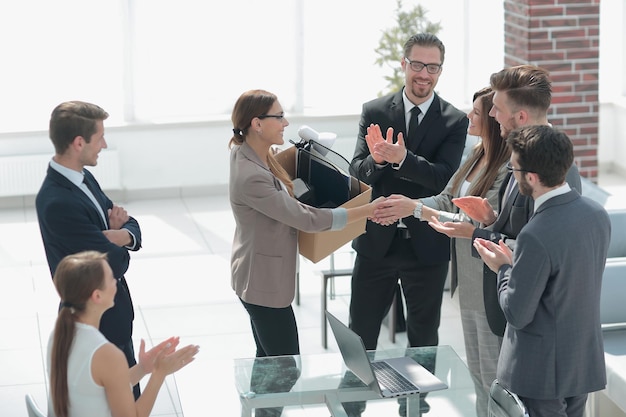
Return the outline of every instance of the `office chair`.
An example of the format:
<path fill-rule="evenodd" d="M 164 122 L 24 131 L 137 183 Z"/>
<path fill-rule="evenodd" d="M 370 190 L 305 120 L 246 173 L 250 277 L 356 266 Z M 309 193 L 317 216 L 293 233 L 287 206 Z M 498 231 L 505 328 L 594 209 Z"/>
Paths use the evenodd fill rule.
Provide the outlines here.
<path fill-rule="evenodd" d="M 493 381 L 493 382 L 490 388 L 488 406 L 488 417 L 529 417 L 525 407 L 517 395 L 500 385 L 497 379 Z"/>
<path fill-rule="evenodd" d="M 47 417 L 43 413 L 38 407 L 33 398 L 30 394 L 26 394 L 25 399 L 28 415 L 28 417 Z"/>

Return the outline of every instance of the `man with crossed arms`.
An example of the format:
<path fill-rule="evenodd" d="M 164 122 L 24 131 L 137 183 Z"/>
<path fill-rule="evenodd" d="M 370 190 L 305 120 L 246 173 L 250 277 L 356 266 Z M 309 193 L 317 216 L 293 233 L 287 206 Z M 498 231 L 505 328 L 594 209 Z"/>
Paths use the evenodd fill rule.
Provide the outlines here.
<path fill-rule="evenodd" d="M 113 203 L 103 192 L 94 176 L 84 166 L 97 166 L 99 153 L 107 144 L 104 135 L 104 122 L 108 117 L 108 113 L 97 105 L 79 101 L 70 101 L 59 104 L 51 114 L 49 134 L 56 153 L 50 162 L 45 179 L 36 197 L 36 211 L 50 272 L 53 277 L 58 264 L 65 256 L 87 250 L 94 250 L 107 253 L 108 261 L 117 280 L 117 290 L 113 307 L 103 314 L 100 324 L 100 330 L 109 341 L 118 346 L 124 353 L 131 368 L 136 362 L 132 336 L 134 313 L 131 297 L 124 275 L 129 267 L 130 257 L 129 252 L 141 249 L 141 230 L 137 221 L 123 208 Z M 133 389 L 137 399 L 141 393 L 138 383 Z M 138 354 L 143 355 L 143 340 Z"/>

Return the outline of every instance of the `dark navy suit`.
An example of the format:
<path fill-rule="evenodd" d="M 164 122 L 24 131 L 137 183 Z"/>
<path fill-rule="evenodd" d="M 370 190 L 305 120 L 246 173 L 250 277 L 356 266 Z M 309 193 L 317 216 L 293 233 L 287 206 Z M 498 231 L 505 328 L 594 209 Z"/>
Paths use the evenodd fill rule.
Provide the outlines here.
<path fill-rule="evenodd" d="M 100 329 L 107 339 L 124 350 L 130 365 L 134 363 L 132 356 L 132 333 L 134 313 L 131 297 L 124 276 L 129 266 L 130 257 L 128 248 L 118 246 L 108 240 L 102 232 L 109 228 L 90 198 L 82 190 L 53 168 L 48 167 L 47 174 L 36 198 L 36 208 L 40 230 L 50 271 L 53 276 L 59 263 L 65 256 L 87 250 L 92 250 L 107 253 L 108 260 L 118 284 L 114 307 L 105 312 L 101 320 Z M 84 169 L 85 181 L 98 201 L 108 222 L 107 210 L 112 208 L 113 203 L 104 193 L 93 175 Z M 135 239 L 130 250 L 139 250 L 141 246 L 141 231 L 138 223 L 132 216 L 123 227 L 132 233 Z"/>

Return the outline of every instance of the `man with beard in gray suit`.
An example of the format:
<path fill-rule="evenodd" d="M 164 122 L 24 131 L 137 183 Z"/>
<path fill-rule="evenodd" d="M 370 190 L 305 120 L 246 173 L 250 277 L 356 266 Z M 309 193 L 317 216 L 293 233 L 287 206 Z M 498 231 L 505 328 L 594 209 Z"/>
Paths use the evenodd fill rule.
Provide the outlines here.
<path fill-rule="evenodd" d="M 570 417 L 583 415 L 588 393 L 603 389 L 606 384 L 606 376 L 600 318 L 600 300 L 601 282 L 611 233 L 609 217 L 602 206 L 571 189 L 564 179 L 573 162 L 573 146 L 567 135 L 546 125 L 526 127 L 512 132 L 506 139 L 512 150 L 509 167 L 516 179 L 521 193 L 534 200 L 534 212 L 518 236 L 513 253 L 502 239 L 497 243 L 481 238 L 475 239 L 474 246 L 487 266 L 497 274 L 498 299 L 508 324 L 505 332 L 497 369 L 497 378 L 504 387 L 517 394 L 524 403 L 531 417 L 557 416 Z"/>

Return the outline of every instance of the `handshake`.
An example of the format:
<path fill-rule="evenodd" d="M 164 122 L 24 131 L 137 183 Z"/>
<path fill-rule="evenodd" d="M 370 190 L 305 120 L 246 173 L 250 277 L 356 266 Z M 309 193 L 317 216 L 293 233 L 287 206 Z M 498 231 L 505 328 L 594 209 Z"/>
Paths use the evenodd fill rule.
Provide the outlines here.
<path fill-rule="evenodd" d="M 373 209 L 373 215 L 368 219 L 380 225 L 387 226 L 395 223 L 400 219 L 414 215 L 416 207 L 422 203 L 418 200 L 414 200 L 402 195 L 393 194 L 387 197 L 380 197 L 371 202 Z M 438 211 L 422 205 L 422 209 L 420 219 L 429 220 L 437 220 L 439 214 Z"/>
<path fill-rule="evenodd" d="M 471 239 L 475 227 L 471 220 L 484 224 L 490 224 L 495 220 L 496 214 L 487 199 L 473 196 L 452 198 L 452 202 L 463 212 L 452 216 L 448 215 L 444 220 L 439 211 L 424 205 L 418 210 L 421 221 L 427 221 L 430 227 L 449 237 Z M 387 197 L 380 197 L 372 201 L 372 214 L 368 218 L 375 223 L 385 226 L 389 226 L 406 217 L 413 216 L 421 202 L 402 195 L 393 194 Z"/>

